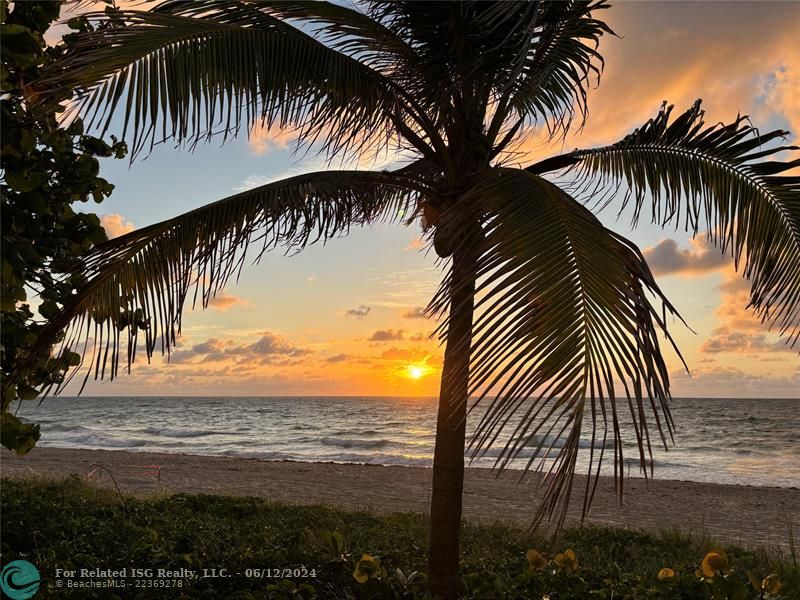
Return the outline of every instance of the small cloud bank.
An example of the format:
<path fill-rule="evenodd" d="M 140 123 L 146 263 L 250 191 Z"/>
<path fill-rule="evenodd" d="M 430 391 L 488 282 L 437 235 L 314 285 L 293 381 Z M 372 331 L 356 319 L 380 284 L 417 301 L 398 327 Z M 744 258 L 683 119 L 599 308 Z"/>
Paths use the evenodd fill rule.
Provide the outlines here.
<path fill-rule="evenodd" d="M 274 123 L 270 128 L 264 124 L 257 123 L 250 129 L 248 141 L 251 152 L 256 155 L 263 155 L 275 150 L 286 150 L 292 142 L 296 142 L 297 138 L 297 132 L 291 129 L 282 129 Z"/>
<path fill-rule="evenodd" d="M 713 354 L 723 352 L 745 353 L 750 354 L 764 352 L 789 352 L 793 353 L 798 351 L 782 341 L 772 341 L 764 334 L 730 330 L 726 327 L 719 327 L 714 330 L 712 337 L 708 338 L 700 347 L 701 352 Z"/>
<path fill-rule="evenodd" d="M 183 363 L 204 364 L 232 361 L 236 364 L 272 364 L 283 365 L 292 363 L 294 359 L 310 354 L 311 350 L 298 346 L 275 333 L 265 331 L 258 340 L 252 343 L 238 344 L 232 340 L 223 340 L 219 338 L 209 338 L 205 341 L 194 345 L 187 349 L 174 352 L 170 358 L 170 362 L 179 364 Z"/>
<path fill-rule="evenodd" d="M 131 232 L 135 229 L 133 223 L 127 220 L 121 215 L 116 213 L 102 215 L 100 218 L 100 222 L 106 233 L 109 239 L 116 238 Z"/>
<path fill-rule="evenodd" d="M 328 363 L 339 363 L 354 359 L 352 355 L 344 353 L 340 354 L 334 355 L 323 360 Z"/>
<path fill-rule="evenodd" d="M 236 306 L 248 306 L 250 303 L 246 300 L 238 296 L 222 293 L 210 299 L 209 302 L 208 307 L 213 310 L 224 312 Z"/>
<path fill-rule="evenodd" d="M 660 241 L 653 247 L 647 247 L 642 251 L 647 263 L 654 275 L 701 275 L 724 268 L 730 263 L 730 258 L 713 245 L 706 236 L 698 236 L 690 241 L 690 249 L 681 249 L 675 239 L 667 238 Z"/>
<path fill-rule="evenodd" d="M 415 251 L 420 250 L 424 248 L 426 244 L 422 236 L 418 236 L 406 245 L 403 249 L 405 251 Z"/>
<path fill-rule="evenodd" d="M 399 341 L 404 339 L 404 330 L 385 329 L 387 330 L 376 330 L 368 339 L 368 341 L 377 342 Z"/>
<path fill-rule="evenodd" d="M 359 305 L 358 307 L 349 309 L 345 312 L 346 316 L 349 316 L 357 318 L 362 318 L 367 316 L 370 312 L 371 308 L 365 305 Z"/>
<path fill-rule="evenodd" d="M 404 318 L 413 319 L 426 319 L 425 308 L 421 306 L 418 306 L 405 311 L 400 315 Z"/>
<path fill-rule="evenodd" d="M 391 348 L 381 353 L 378 358 L 386 360 L 395 360 L 411 362 L 419 362 L 427 360 L 430 355 L 430 353 L 418 347 L 405 349 L 395 347 L 391 347 Z"/>

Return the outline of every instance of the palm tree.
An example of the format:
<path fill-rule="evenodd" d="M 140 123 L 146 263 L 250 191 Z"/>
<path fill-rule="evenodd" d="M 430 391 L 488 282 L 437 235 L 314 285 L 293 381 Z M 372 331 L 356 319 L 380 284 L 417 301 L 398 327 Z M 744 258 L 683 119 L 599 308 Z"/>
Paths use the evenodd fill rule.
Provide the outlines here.
<path fill-rule="evenodd" d="M 274 246 L 294 250 L 347 233 L 351 227 L 385 221 L 409 224 L 418 216 L 448 269 L 427 313 L 440 319 L 436 332 L 446 345 L 438 412 L 432 489 L 429 579 L 431 592 L 447 599 L 458 595 L 459 532 L 465 454 L 476 456 L 498 444 L 500 469 L 531 445 L 537 450 L 527 467 L 547 469 L 546 494 L 535 518 L 564 522 L 584 421 L 599 448 L 613 447 L 616 486 L 622 494 L 622 414 L 629 411 L 643 469 L 650 455 L 652 418 L 664 446 L 672 432 L 669 377 L 661 349 L 672 307 L 659 289 L 640 251 L 628 240 L 604 227 L 591 211 L 616 201 L 632 209 L 635 223 L 648 204 L 655 223 L 683 225 L 694 234 L 707 234 L 752 282 L 751 307 L 794 345 L 800 334 L 800 177 L 784 174 L 800 160 L 777 160 L 776 153 L 796 148 L 773 143 L 787 132 L 760 133 L 742 116 L 727 124 L 705 125 L 699 101 L 675 119 L 668 107 L 616 144 L 562 154 L 520 169 L 508 165 L 521 134 L 539 129 L 553 140 L 586 120 L 586 87 L 601 72 L 600 37 L 613 32 L 596 16 L 609 5 L 603 0 L 516 2 L 365 1 L 356 7 L 306 0 L 169 0 L 148 11 L 115 11 L 90 15 L 97 26 L 72 38 L 68 55 L 36 84 L 39 90 L 77 89 L 76 109 L 90 125 L 103 131 L 120 123 L 135 155 L 166 139 L 190 146 L 218 135 L 234 136 L 256 125 L 295 129 L 302 145 L 323 151 L 330 161 L 387 150 L 400 153 L 406 166 L 392 170 L 330 170 L 304 174 L 249 190 L 102 244 L 90 252 L 81 266 L 88 283 L 51 322 L 43 347 L 62 335 L 65 348 L 90 339 L 86 377 L 116 376 L 121 362 L 130 369 L 142 333 L 145 353 L 169 352 L 180 331 L 182 307 L 190 293 L 205 306 L 242 267 L 247 247 L 257 244 L 257 257 Z M 590 504 L 604 451 L 592 448 L 583 511 Z M 469 401 L 486 408 L 468 447 L 464 435 Z M 552 438 L 567 439 L 560 448 L 548 447 Z"/>

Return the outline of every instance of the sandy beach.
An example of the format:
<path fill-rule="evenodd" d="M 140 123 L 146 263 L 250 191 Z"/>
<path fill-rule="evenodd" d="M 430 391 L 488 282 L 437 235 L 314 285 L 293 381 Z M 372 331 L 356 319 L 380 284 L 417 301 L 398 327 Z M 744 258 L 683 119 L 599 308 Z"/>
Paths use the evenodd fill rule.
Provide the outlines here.
<path fill-rule="evenodd" d="M 261 496 L 277 502 L 334 505 L 349 509 L 388 512 L 405 511 L 428 512 L 431 470 L 417 467 L 266 461 L 242 458 L 98 450 L 36 448 L 25 457 L 17 457 L 4 452 L 1 463 L 3 478 L 35 474 L 59 477 L 75 473 L 104 485 L 113 485 L 110 472 L 122 491 L 129 494 L 174 493 L 199 493 Z M 800 489 L 711 484 L 682 481 L 627 479 L 625 500 L 621 506 L 614 493 L 612 480 L 604 479 L 600 482 L 588 522 L 630 528 L 653 529 L 673 528 L 710 536 L 719 541 L 747 545 L 788 546 L 791 531 L 800 532 Z M 467 469 L 464 497 L 466 518 L 510 523 L 522 526 L 529 525 L 539 496 L 536 476 L 532 475 L 519 483 L 519 472 L 506 472 L 498 478 L 496 472 L 484 469 Z M 578 477 L 568 519 L 573 524 L 579 522 L 583 477 Z"/>

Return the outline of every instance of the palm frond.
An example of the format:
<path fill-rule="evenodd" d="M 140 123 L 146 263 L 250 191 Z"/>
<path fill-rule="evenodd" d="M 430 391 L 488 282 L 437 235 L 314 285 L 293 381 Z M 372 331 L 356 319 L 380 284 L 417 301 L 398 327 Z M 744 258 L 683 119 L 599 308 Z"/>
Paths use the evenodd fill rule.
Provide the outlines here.
<path fill-rule="evenodd" d="M 650 295 L 661 300 L 664 313 L 675 311 L 660 291 L 638 249 L 632 243 L 602 226 L 592 213 L 552 183 L 522 170 L 504 169 L 466 195 L 464 202 L 483 223 L 484 237 L 476 272 L 478 278 L 468 392 L 475 399 L 471 410 L 486 406 L 470 444 L 473 458 L 481 456 L 491 446 L 501 447 L 495 465 L 502 469 L 512 461 L 528 455 L 527 469 L 547 469 L 545 500 L 536 515 L 537 522 L 545 516 L 564 522 L 585 419 L 591 422 L 591 440 L 584 514 L 588 511 L 606 445 L 612 443 L 618 492 L 622 493 L 623 439 L 622 414 L 628 410 L 642 468 L 652 467 L 651 438 L 646 412 L 651 412 L 663 444 L 672 430 L 668 371 L 660 350 L 659 335 L 664 334 L 671 343 L 665 320 L 649 299 Z M 447 278 L 428 310 L 441 312 L 455 292 Z M 440 325 L 439 334 L 447 337 L 448 319 Z"/>
<path fill-rule="evenodd" d="M 408 41 L 372 17 L 356 9 L 320 0 L 248 0 L 248 3 L 283 20 L 295 21 L 314 30 L 313 35 L 327 45 L 369 66 L 395 84 L 393 89 L 402 99 L 403 112 L 410 118 L 404 120 L 401 114 L 392 120 L 401 136 L 414 142 L 414 147 L 426 154 L 428 148 L 432 147 L 440 151 L 444 149 L 442 137 L 430 115 L 437 112 L 429 100 L 428 93 L 432 88 L 432 81 L 439 85 L 442 79 L 426 77 L 424 71 L 420 69 L 422 62 L 421 57 Z M 189 4 L 192 11 L 198 11 L 197 4 L 224 3 L 228 0 L 170 0 L 169 4 Z"/>
<path fill-rule="evenodd" d="M 464 33 L 462 17 L 466 10 L 466 3 L 444 2 L 420 2 L 400 0 L 396 1 L 371 1 L 366 3 L 368 16 L 408 43 L 414 54 L 414 66 L 401 65 L 398 73 L 402 78 L 402 85 L 424 108 L 430 119 L 441 132 L 452 114 L 454 97 L 462 80 L 459 76 L 459 60 L 455 53 L 457 46 L 463 49 L 464 43 L 456 44 L 453 38 Z"/>
<path fill-rule="evenodd" d="M 511 84 L 509 106 L 521 119 L 545 122 L 552 137 L 560 132 L 566 135 L 578 111 L 582 125 L 588 113 L 587 100 L 587 90 L 592 74 L 599 80 L 604 61 L 597 49 L 602 35 L 615 33 L 603 22 L 592 15 L 611 6 L 604 0 L 580 0 L 571 2 L 545 2 L 541 8 L 534 41 L 526 57 L 519 74 Z"/>
<path fill-rule="evenodd" d="M 387 76 L 400 80 L 405 70 L 414 68 L 417 56 L 405 40 L 374 19 L 352 7 L 321 0 L 248 0 L 249 4 L 282 20 L 297 21 L 314 29 L 314 35 L 319 34 L 318 39 L 337 50 L 355 58 Z M 158 10 L 178 14 L 191 14 L 202 15 L 204 11 L 228 0 L 170 0 L 159 6 Z"/>
<path fill-rule="evenodd" d="M 609 146 L 577 151 L 550 161 L 550 167 L 573 166 L 567 173 L 590 198 L 601 197 L 600 207 L 608 206 L 624 183 L 626 189 L 621 202 L 620 213 L 632 202 L 635 225 L 648 199 L 654 224 L 681 226 L 695 234 L 706 228 L 710 239 L 733 258 L 735 268 L 751 281 L 751 306 L 762 321 L 775 325 L 788 344 L 794 346 L 800 338 L 800 176 L 785 173 L 800 166 L 800 157 L 787 160 L 778 160 L 779 153 L 800 149 L 796 146 L 773 144 L 790 133 L 778 130 L 762 134 L 742 115 L 730 124 L 705 125 L 699 99 L 690 109 L 670 122 L 672 107 L 664 105 L 657 116 L 619 142 Z M 542 171 L 542 164 L 529 167 L 530 171 Z"/>
<path fill-rule="evenodd" d="M 505 88 L 512 73 L 519 73 L 528 51 L 536 36 L 535 30 L 540 3 L 512 1 L 495 3 L 469 0 L 462 2 L 422 2 L 402 1 L 373 1 L 367 3 L 369 16 L 405 41 L 412 50 L 415 63 L 398 70 L 402 88 L 410 91 L 428 111 L 432 121 L 441 124 L 447 123 L 456 111 L 484 110 L 492 95 Z"/>
<path fill-rule="evenodd" d="M 417 196 L 426 189 L 410 170 L 399 172 L 335 171 L 304 174 L 246 191 L 169 220 L 140 229 L 95 247 L 75 270 L 85 275 L 87 283 L 49 323 L 47 329 L 37 342 L 38 352 L 49 348 L 62 331 L 67 331 L 61 347 L 75 349 L 82 343 L 84 360 L 89 356 L 85 382 L 92 375 L 96 378 L 115 377 L 125 353 L 128 371 L 135 358 L 140 330 L 144 332 L 146 353 L 149 360 L 159 344 L 161 353 L 169 353 L 180 332 L 182 311 L 188 295 L 193 290 L 193 306 L 199 302 L 204 308 L 244 266 L 248 246 L 260 245 L 254 263 L 268 250 L 275 247 L 297 250 L 317 241 L 324 241 L 347 233 L 349 228 L 385 220 L 402 220 Z M 127 341 L 127 353 L 121 347 Z"/>
<path fill-rule="evenodd" d="M 394 128 L 388 115 L 397 108 L 397 96 L 388 80 L 358 60 L 337 51 L 283 21 L 242 1 L 209 2 L 206 10 L 193 17 L 154 12 L 118 11 L 111 19 L 104 13 L 92 13 L 87 16 L 98 25 L 95 31 L 72 35 L 69 53 L 46 72 L 36 84 L 39 89 L 77 88 L 77 110 L 87 117 L 87 123 L 106 130 L 118 111 L 124 114 L 124 134 L 131 126 L 134 157 L 144 147 L 165 139 L 194 143 L 220 133 L 228 137 L 257 122 L 298 128 L 302 139 L 312 142 L 321 137 L 330 152 L 363 148 L 387 142 Z"/>

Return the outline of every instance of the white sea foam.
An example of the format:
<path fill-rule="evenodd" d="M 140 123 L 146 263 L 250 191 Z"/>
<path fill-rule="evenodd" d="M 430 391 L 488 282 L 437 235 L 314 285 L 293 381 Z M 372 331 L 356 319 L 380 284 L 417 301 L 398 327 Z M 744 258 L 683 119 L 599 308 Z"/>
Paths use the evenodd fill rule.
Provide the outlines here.
<path fill-rule="evenodd" d="M 431 466 L 435 438 L 436 406 L 434 399 L 380 398 L 169 398 L 49 398 L 40 406 L 25 403 L 19 416 L 42 423 L 42 445 L 54 447 L 81 447 L 248 457 L 266 460 L 329 461 L 395 465 Z M 800 400 L 729 400 L 689 399 L 673 401 L 676 444 L 665 453 L 656 427 L 650 427 L 656 478 L 800 487 L 800 445 L 796 440 L 800 425 Z M 507 468 L 525 468 L 533 458 L 534 467 L 548 450 L 551 461 L 565 446 L 568 440 L 558 427 L 543 427 L 529 440 L 520 429 L 521 447 Z M 602 450 L 607 463 L 604 472 L 611 473 L 614 450 L 610 431 L 603 450 L 603 428 L 601 422 L 593 445 L 589 417 L 579 439 L 578 471 L 585 472 L 591 451 L 596 459 Z M 639 472 L 639 453 L 629 414 L 620 413 L 624 469 L 635 477 Z M 509 427 L 481 457 L 467 463 L 474 467 L 493 467 L 519 422 L 511 419 Z M 472 431 L 480 418 L 480 409 L 468 421 L 468 431 Z M 543 451 L 535 453 L 541 441 Z"/>

